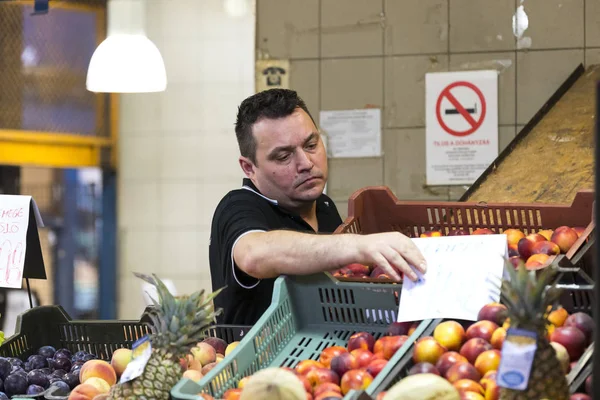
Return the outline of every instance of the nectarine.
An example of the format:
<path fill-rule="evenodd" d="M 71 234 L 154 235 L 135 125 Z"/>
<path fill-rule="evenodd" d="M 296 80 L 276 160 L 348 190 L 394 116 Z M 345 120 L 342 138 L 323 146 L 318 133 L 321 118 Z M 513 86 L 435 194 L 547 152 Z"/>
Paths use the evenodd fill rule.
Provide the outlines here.
<path fill-rule="evenodd" d="M 351 390 L 365 390 L 370 385 L 374 378 L 365 370 L 359 369 L 346 372 L 342 378 L 340 386 L 343 394 L 347 394 Z"/>
<path fill-rule="evenodd" d="M 507 307 L 500 303 L 490 303 L 481 308 L 478 314 L 478 321 L 487 320 L 495 323 L 498 325 L 502 325 L 502 324 L 506 318 Z"/>
<path fill-rule="evenodd" d="M 571 361 L 577 361 L 584 351 L 586 346 L 586 338 L 584 333 L 576 327 L 570 326 L 557 327 L 554 332 L 550 336 L 550 341 L 559 343 L 566 348 Z"/>
<path fill-rule="evenodd" d="M 320 355 L 319 362 L 325 366 L 327 368 L 329 368 L 330 364 L 332 358 L 338 355 L 349 351 L 345 348 L 341 346 L 331 346 L 326 348 L 322 351 Z"/>
<path fill-rule="evenodd" d="M 451 384 L 459 380 L 464 379 L 469 379 L 477 382 L 481 379 L 481 375 L 479 371 L 471 364 L 462 362 L 463 363 L 456 363 L 447 371 L 446 378 Z"/>
<path fill-rule="evenodd" d="M 384 369 L 387 364 L 388 361 L 383 359 L 373 359 L 366 368 L 366 370 L 371 376 L 375 377 Z"/>
<path fill-rule="evenodd" d="M 562 226 L 555 229 L 550 240 L 558 245 L 562 253 L 567 253 L 569 249 L 570 249 L 577 240 L 579 236 L 575 230 L 570 227 L 566 226 Z"/>
<path fill-rule="evenodd" d="M 464 356 L 471 364 L 475 363 L 478 356 L 485 351 L 493 349 L 492 345 L 484 339 L 480 338 L 472 338 L 467 341 L 460 349 L 460 355 Z"/>
<path fill-rule="evenodd" d="M 441 323 L 434 329 L 433 336 L 436 341 L 450 351 L 455 351 L 459 350 L 466 338 L 465 331 L 462 325 L 455 321 L 449 320 Z"/>
<path fill-rule="evenodd" d="M 465 357 L 454 351 L 450 351 L 445 353 L 441 356 L 436 364 L 436 367 L 440 373 L 442 377 L 446 377 L 447 371 L 455 364 L 461 362 L 469 362 Z"/>
<path fill-rule="evenodd" d="M 516 246 L 518 244 L 519 240 L 525 237 L 525 235 L 522 231 L 518 229 L 511 228 L 503 231 L 502 233 L 506 235 L 507 237 L 507 243 L 510 247 L 510 245 L 514 245 Z"/>
<path fill-rule="evenodd" d="M 500 350 L 494 349 L 485 351 L 478 356 L 475 361 L 474 366 L 479 372 L 482 376 L 491 371 L 496 371 L 500 365 L 501 355 Z"/>
<path fill-rule="evenodd" d="M 366 332 L 359 332 L 350 336 L 349 340 L 348 338 L 347 348 L 350 353 L 353 350 L 361 348 L 372 352 L 374 346 L 375 340 L 374 336 L 370 333 Z"/>
<path fill-rule="evenodd" d="M 488 342 L 490 341 L 493 333 L 499 326 L 494 322 L 486 320 L 482 320 L 476 322 L 468 327 L 466 331 L 466 339 L 481 338 Z"/>
<path fill-rule="evenodd" d="M 540 242 L 546 241 L 545 237 L 541 235 L 536 233 L 532 233 L 521 239 L 519 241 L 517 245 L 518 247 L 518 251 L 521 257 L 526 261 L 533 253 L 533 247 L 535 243 Z"/>

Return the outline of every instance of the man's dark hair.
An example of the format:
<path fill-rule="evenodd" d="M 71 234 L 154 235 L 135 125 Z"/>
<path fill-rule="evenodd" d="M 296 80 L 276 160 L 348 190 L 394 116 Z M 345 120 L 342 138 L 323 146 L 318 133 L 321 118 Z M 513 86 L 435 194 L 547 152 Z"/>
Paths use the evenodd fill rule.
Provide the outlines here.
<path fill-rule="evenodd" d="M 290 115 L 298 108 L 304 110 L 310 117 L 314 121 L 304 102 L 298 95 L 296 91 L 285 89 L 270 89 L 255 94 L 245 99 L 239 107 L 235 127 L 236 135 L 241 155 L 249 159 L 256 165 L 256 141 L 253 135 L 253 127 L 255 123 L 264 118 L 271 119 L 277 119 L 286 117 Z"/>

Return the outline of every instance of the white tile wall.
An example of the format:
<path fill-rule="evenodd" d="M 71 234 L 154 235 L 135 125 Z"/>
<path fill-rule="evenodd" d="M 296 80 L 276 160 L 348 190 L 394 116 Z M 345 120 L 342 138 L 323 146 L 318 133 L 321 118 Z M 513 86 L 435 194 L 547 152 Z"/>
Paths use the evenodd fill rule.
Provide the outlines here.
<path fill-rule="evenodd" d="M 141 282 L 132 275 L 133 271 L 156 273 L 163 279 L 172 279 L 180 294 L 203 288 L 211 290 L 208 257 L 208 243 L 212 214 L 217 203 L 226 192 L 240 186 L 242 173 L 237 162 L 239 152 L 233 129 L 237 107 L 242 100 L 254 92 L 255 5 L 252 0 L 249 15 L 235 19 L 225 13 L 222 0 L 148 0 L 146 14 L 147 33 L 161 51 L 167 68 L 168 84 L 166 93 L 121 95 L 118 202 L 119 252 L 119 318 L 138 318 L 144 307 Z"/>

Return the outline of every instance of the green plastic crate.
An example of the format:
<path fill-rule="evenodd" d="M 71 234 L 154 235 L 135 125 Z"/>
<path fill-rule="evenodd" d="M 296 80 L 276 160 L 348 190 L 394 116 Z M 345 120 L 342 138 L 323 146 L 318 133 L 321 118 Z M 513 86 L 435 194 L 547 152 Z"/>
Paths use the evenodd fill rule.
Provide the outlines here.
<path fill-rule="evenodd" d="M 200 399 L 198 392 L 210 393 L 215 399 L 221 398 L 226 390 L 236 387 L 241 379 L 267 367 L 273 366 L 294 368 L 300 361 L 307 359 L 318 359 L 323 348 L 335 345 L 345 346 L 349 337 L 355 332 L 364 331 L 370 332 L 377 338 L 383 336 L 392 322 L 396 321 L 401 284 L 382 284 L 378 285 L 342 282 L 333 279 L 328 274 L 316 274 L 308 276 L 280 277 L 275 281 L 272 304 L 246 336 L 227 358 L 216 366 L 199 383 L 183 378 L 171 391 L 171 397 L 175 400 Z M 380 378 L 388 373 L 405 352 L 401 351 L 409 347 L 409 343 L 420 336 L 431 321 L 427 320 L 420 325 L 402 348 L 392 358 L 370 386 L 374 386 Z"/>

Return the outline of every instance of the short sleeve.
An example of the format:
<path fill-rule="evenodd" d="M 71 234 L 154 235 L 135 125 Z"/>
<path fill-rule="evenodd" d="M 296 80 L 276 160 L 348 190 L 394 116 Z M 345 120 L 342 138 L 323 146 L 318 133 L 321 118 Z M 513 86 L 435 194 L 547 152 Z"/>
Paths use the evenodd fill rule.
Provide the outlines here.
<path fill-rule="evenodd" d="M 219 239 L 221 258 L 221 263 L 225 280 L 229 284 L 236 284 L 243 288 L 250 289 L 258 285 L 260 280 L 250 276 L 236 266 L 233 257 L 233 249 L 240 239 L 245 235 L 252 232 L 262 232 L 270 230 L 264 211 L 258 206 L 255 201 L 249 201 L 242 199 L 230 201 L 222 208 L 219 217 L 218 225 L 220 226 Z"/>

